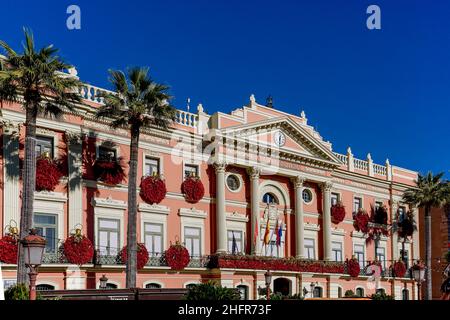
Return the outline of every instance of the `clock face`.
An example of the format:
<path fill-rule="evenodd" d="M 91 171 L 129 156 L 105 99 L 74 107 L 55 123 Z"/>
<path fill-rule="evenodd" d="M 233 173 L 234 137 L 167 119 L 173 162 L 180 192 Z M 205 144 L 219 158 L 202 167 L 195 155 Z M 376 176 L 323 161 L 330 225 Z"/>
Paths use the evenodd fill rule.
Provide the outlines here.
<path fill-rule="evenodd" d="M 276 146 L 280 147 L 284 146 L 284 145 L 286 141 L 286 137 L 283 132 L 277 131 L 279 132 L 275 132 L 274 137 L 274 141 Z"/>

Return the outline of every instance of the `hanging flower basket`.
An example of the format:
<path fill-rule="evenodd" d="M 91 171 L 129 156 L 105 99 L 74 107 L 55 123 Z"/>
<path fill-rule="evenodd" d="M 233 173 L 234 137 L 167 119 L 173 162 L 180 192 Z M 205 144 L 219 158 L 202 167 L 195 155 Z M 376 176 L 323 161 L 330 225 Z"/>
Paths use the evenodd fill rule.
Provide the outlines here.
<path fill-rule="evenodd" d="M 345 209 L 345 208 L 340 201 L 338 203 L 332 206 L 331 208 L 331 212 L 332 222 L 336 224 L 338 224 L 344 220 L 346 214 Z"/>
<path fill-rule="evenodd" d="M 10 235 L 6 235 L 1 239 L 0 240 L 0 261 L 7 264 L 16 264 L 17 262 L 18 246 L 18 242 L 16 238 Z"/>
<path fill-rule="evenodd" d="M 405 239 L 409 237 L 412 237 L 413 234 L 416 229 L 416 223 L 414 217 L 413 211 L 409 211 L 402 217 L 401 221 L 399 221 L 401 217 L 400 218 L 398 213 L 397 212 L 398 229 L 398 236 Z"/>
<path fill-rule="evenodd" d="M 137 246 L 137 269 L 143 269 L 144 267 L 147 263 L 149 259 L 149 255 L 148 251 L 143 243 L 138 243 Z M 119 256 L 121 258 L 122 262 L 126 264 L 127 260 L 127 246 L 126 246 L 120 251 Z"/>
<path fill-rule="evenodd" d="M 140 195 L 143 200 L 151 205 L 160 203 L 165 197 L 167 192 L 166 188 L 165 181 L 158 176 L 148 176 L 143 178 L 140 185 Z"/>
<path fill-rule="evenodd" d="M 370 218 L 371 222 L 376 223 L 374 224 L 387 225 L 388 223 L 388 211 L 386 206 L 384 205 L 380 205 L 379 207 L 375 207 L 371 206 L 371 216 Z"/>
<path fill-rule="evenodd" d="M 66 239 L 63 245 L 63 249 L 64 255 L 69 263 L 78 265 L 82 265 L 91 262 L 94 254 L 94 246 L 90 239 L 80 233 L 82 232 L 77 232 L 76 234 L 71 236 Z"/>
<path fill-rule="evenodd" d="M 346 261 L 347 273 L 352 277 L 358 277 L 360 273 L 361 269 L 360 268 L 359 262 L 357 259 L 353 258 L 351 259 Z"/>
<path fill-rule="evenodd" d="M 49 158 L 45 156 L 39 156 L 36 162 L 36 191 L 53 191 L 58 184 L 60 179 L 63 175 L 56 161 Z"/>
<path fill-rule="evenodd" d="M 197 203 L 203 198 L 205 191 L 203 184 L 199 178 L 197 177 L 189 177 L 184 180 L 184 181 L 181 186 L 181 190 L 187 202 L 192 203 Z"/>
<path fill-rule="evenodd" d="M 354 227 L 356 231 L 366 234 L 369 232 L 369 226 L 368 226 L 370 218 L 366 211 L 363 209 L 359 209 L 357 213 L 355 214 L 354 219 Z"/>
<path fill-rule="evenodd" d="M 395 277 L 403 278 L 407 271 L 405 263 L 401 261 L 398 261 L 393 264 L 393 272 Z"/>
<path fill-rule="evenodd" d="M 125 178 L 125 174 L 122 162 L 122 158 L 118 158 L 117 160 L 101 159 L 97 159 L 94 164 L 93 168 L 95 179 L 100 181 L 106 184 L 114 186 L 122 182 Z"/>
<path fill-rule="evenodd" d="M 181 244 L 177 241 L 175 244 L 170 246 L 165 252 L 165 258 L 168 265 L 171 269 L 176 270 L 182 270 L 189 264 L 190 260 L 190 256 L 188 250 Z"/>

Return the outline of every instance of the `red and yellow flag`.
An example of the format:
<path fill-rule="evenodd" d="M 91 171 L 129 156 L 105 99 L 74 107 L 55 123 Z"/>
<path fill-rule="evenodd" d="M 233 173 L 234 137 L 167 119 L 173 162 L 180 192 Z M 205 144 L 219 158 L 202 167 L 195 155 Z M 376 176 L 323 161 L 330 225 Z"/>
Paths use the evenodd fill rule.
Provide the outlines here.
<path fill-rule="evenodd" d="M 267 220 L 265 233 L 264 236 L 264 244 L 267 245 L 269 244 L 270 238 L 270 228 L 269 221 L 270 219 L 268 218 Z"/>

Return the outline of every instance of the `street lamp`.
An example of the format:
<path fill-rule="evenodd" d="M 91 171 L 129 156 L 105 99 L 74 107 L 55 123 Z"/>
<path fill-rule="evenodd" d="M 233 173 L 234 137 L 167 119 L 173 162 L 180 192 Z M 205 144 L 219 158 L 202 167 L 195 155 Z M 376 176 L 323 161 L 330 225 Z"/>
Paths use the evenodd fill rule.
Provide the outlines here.
<path fill-rule="evenodd" d="M 107 287 L 107 283 L 108 279 L 105 275 L 104 273 L 103 276 L 99 279 L 100 283 L 100 288 L 102 289 L 106 289 Z"/>
<path fill-rule="evenodd" d="M 23 247 L 25 256 L 24 258 L 26 267 L 30 270 L 28 274 L 30 279 L 30 300 L 36 300 L 36 280 L 38 273 L 38 268 L 41 264 L 46 243 L 46 240 L 42 237 L 38 235 L 36 229 L 31 229 L 29 235 L 24 238 L 21 242 Z"/>
<path fill-rule="evenodd" d="M 272 274 L 269 270 L 263 275 L 265 276 L 266 294 L 266 299 L 269 300 L 270 300 L 270 287 L 272 280 Z"/>
<path fill-rule="evenodd" d="M 418 300 L 421 300 L 421 295 L 420 297 L 421 291 L 421 285 L 422 283 L 425 279 L 425 267 L 422 262 L 418 261 L 413 265 L 412 270 L 413 268 L 413 275 L 414 279 L 417 283 L 418 291 Z"/>

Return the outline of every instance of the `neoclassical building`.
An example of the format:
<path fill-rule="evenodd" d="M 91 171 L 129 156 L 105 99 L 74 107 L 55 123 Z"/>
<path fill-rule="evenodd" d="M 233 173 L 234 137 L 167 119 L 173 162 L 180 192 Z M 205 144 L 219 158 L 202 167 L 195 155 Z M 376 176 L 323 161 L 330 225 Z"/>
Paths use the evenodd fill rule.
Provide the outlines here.
<path fill-rule="evenodd" d="M 210 263 L 217 253 L 237 256 L 244 261 L 248 257 L 270 257 L 274 260 L 285 261 L 289 258 L 326 264 L 335 261 L 340 263 L 354 256 L 360 261 L 361 274 L 351 278 L 345 271 L 331 272 L 327 268 L 302 271 L 273 269 L 272 290 L 286 294 L 304 293 L 308 296 L 342 297 L 348 289 L 363 297 L 381 289 L 399 299 L 416 299 L 417 289 L 409 276 L 393 277 L 389 267 L 401 256 L 402 247 L 396 233 L 391 232 L 375 243 L 366 241 L 367 235 L 354 229 L 352 214 L 362 208 L 370 211 L 371 206 L 387 206 L 391 224 L 399 211 L 409 210 L 401 201 L 403 191 L 413 184 L 418 173 L 389 164 L 375 164 L 369 154 L 365 160 L 355 158 L 350 148 L 343 154 L 334 152 L 331 145 L 308 122 L 304 112 L 299 115 L 290 114 L 271 106 L 260 105 L 252 94 L 247 104 L 228 113 L 207 114 L 199 104 L 196 113 L 178 110 L 176 120 L 169 131 L 151 128 L 142 133 L 139 152 L 139 177 L 158 173 L 166 179 L 167 195 L 159 204 L 149 205 L 138 196 L 138 239 L 146 246 L 151 256 L 146 266 L 138 272 L 137 280 L 140 287 L 181 288 L 213 278 L 225 286 L 239 288 L 244 298 L 258 299 L 264 286 L 264 273 L 268 270 L 242 266 L 233 268 Z M 94 179 L 92 165 L 95 160 L 105 154 L 124 159 L 126 175 L 129 153 L 129 135 L 125 129 L 112 130 L 107 123 L 94 119 L 95 110 L 104 102 L 95 95 L 105 90 L 86 84 L 81 92 L 83 101 L 74 112 L 66 113 L 62 119 L 37 118 L 37 154 L 46 153 L 53 158 L 67 157 L 67 172 L 53 192 L 36 192 L 33 223 L 47 239 L 44 264 L 40 268 L 38 282 L 40 290 L 98 288 L 100 276 L 106 275 L 110 287 L 124 288 L 125 282 L 125 266 L 114 258 L 126 243 L 127 207 L 127 181 L 111 187 Z M 2 148 L 1 169 L 0 226 L 5 232 L 12 223 L 19 225 L 21 201 L 21 160 L 23 153 L 25 115 L 20 105 L 3 101 L 1 135 Z M 80 266 L 69 264 L 61 258 L 58 248 L 78 225 L 98 249 L 94 261 Z M 161 257 L 170 244 L 178 240 L 184 244 L 192 256 L 189 264 L 183 271 L 172 271 Z M 203 198 L 195 204 L 187 202 L 180 188 L 185 176 L 199 176 L 206 190 Z M 418 237 L 414 233 L 413 240 L 406 243 L 403 256 L 409 266 L 420 254 Z M 365 268 L 369 262 L 376 259 L 383 265 L 383 272 L 376 286 Z M 345 206 L 346 214 L 343 222 L 333 223 L 330 208 L 339 201 Z M 2 264 L 3 278 L 6 285 L 14 282 L 16 265 Z M 269 238 L 264 239 L 269 225 Z"/>

